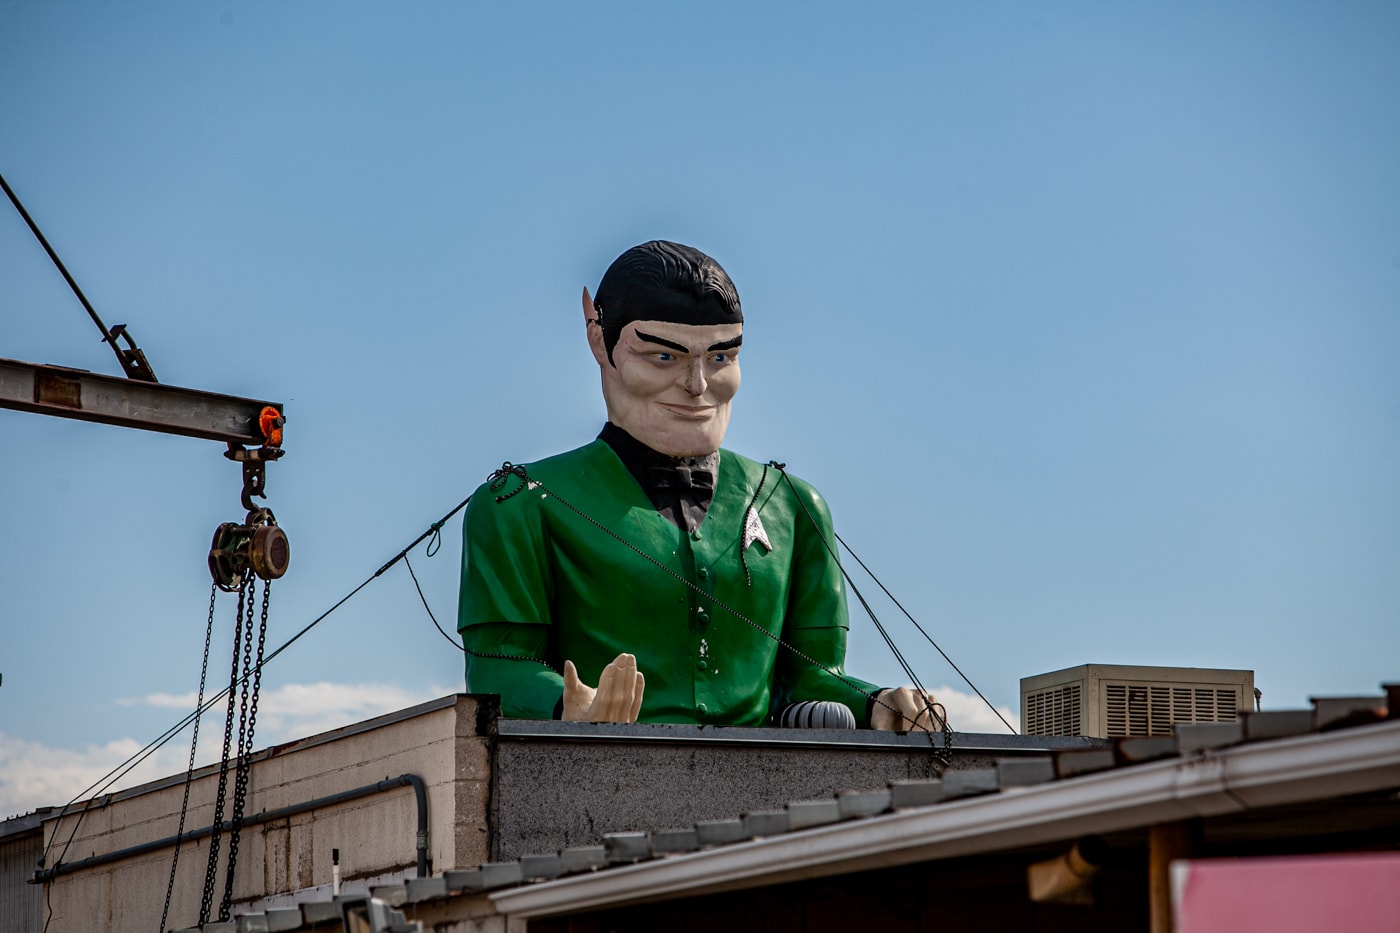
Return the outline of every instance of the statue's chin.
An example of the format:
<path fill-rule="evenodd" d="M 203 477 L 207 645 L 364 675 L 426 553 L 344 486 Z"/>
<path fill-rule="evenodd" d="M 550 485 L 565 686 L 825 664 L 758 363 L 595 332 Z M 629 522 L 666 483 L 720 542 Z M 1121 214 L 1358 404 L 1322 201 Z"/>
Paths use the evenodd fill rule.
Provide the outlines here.
<path fill-rule="evenodd" d="M 673 457 L 700 457 L 708 455 L 718 450 L 723 440 L 725 424 L 717 418 L 703 424 L 677 424 L 673 422 L 660 424 L 639 423 L 635 424 L 619 423 L 621 427 L 638 440 L 660 453 Z"/>
<path fill-rule="evenodd" d="M 635 437 L 654 450 L 671 457 L 703 457 L 715 452 L 722 442 L 722 436 L 714 438 L 676 437 L 672 435 L 652 436 L 640 436 L 634 433 Z"/>

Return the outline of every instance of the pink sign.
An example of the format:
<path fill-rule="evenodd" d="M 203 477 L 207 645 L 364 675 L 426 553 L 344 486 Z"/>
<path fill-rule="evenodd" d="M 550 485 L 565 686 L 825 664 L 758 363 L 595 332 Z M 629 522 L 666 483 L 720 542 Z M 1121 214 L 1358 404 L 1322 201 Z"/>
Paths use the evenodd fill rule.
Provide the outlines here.
<path fill-rule="evenodd" d="M 1400 852 L 1230 859 L 1184 860 L 1171 863 L 1175 926 L 1176 933 L 1250 933 L 1257 930 L 1273 933 L 1335 933 L 1400 933 Z"/>

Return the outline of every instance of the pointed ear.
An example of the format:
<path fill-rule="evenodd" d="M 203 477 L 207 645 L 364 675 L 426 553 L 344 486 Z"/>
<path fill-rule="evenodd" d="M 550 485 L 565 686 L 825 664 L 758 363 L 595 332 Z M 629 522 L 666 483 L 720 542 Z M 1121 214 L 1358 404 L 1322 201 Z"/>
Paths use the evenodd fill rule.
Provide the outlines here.
<path fill-rule="evenodd" d="M 586 325 L 597 321 L 598 316 L 589 291 L 585 285 L 582 292 L 582 309 Z"/>
<path fill-rule="evenodd" d="M 606 349 L 602 328 L 598 321 L 598 314 L 586 286 L 582 293 L 582 307 L 588 342 L 593 356 L 600 367 L 610 365 Z"/>

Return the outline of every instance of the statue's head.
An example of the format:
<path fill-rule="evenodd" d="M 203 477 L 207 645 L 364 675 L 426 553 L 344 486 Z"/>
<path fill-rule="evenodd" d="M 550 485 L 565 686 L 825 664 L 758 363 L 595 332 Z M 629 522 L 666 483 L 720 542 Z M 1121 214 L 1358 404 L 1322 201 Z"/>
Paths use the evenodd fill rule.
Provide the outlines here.
<path fill-rule="evenodd" d="M 613 262 L 604 275 L 595 298 L 583 291 L 583 309 L 590 348 L 599 366 L 609 420 L 655 450 L 671 456 L 704 456 L 719 449 L 729 420 L 731 401 L 740 384 L 738 353 L 742 336 L 742 309 L 733 284 L 719 263 L 694 248 L 666 241 L 651 241 L 626 251 Z"/>

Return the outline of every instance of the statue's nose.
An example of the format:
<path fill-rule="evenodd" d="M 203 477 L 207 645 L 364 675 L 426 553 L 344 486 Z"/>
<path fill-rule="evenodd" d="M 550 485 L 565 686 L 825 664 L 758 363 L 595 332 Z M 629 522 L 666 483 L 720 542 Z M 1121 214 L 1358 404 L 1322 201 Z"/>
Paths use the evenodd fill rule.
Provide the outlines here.
<path fill-rule="evenodd" d="M 702 359 L 694 359 L 686 369 L 683 386 L 687 393 L 696 397 L 703 395 L 707 387 Z"/>

